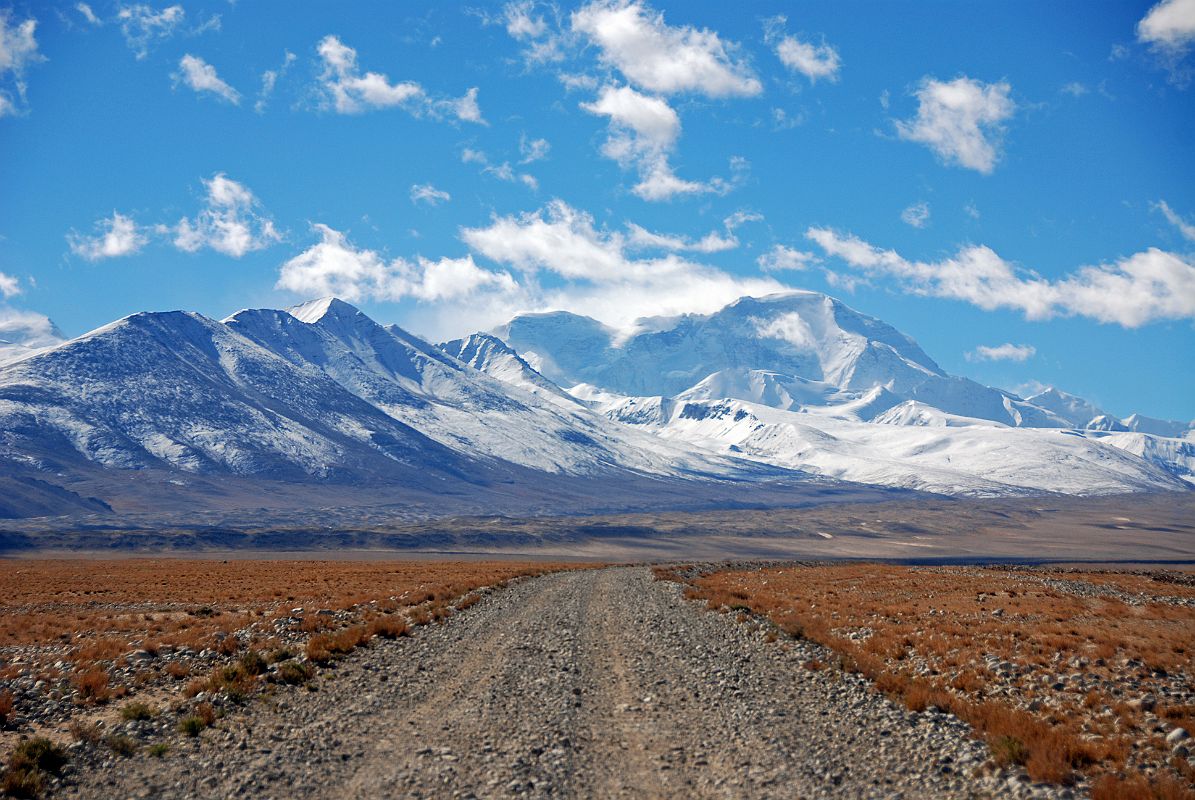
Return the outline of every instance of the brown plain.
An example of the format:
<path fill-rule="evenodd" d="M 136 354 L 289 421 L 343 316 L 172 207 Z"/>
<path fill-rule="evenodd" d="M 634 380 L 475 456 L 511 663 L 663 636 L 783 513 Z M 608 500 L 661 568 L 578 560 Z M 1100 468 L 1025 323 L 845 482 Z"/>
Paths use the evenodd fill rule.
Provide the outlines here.
<path fill-rule="evenodd" d="M 1195 798 L 1195 772 L 1184 758 L 1172 757 L 1161 733 L 1148 725 L 1136 697 L 1157 697 L 1156 717 L 1195 732 L 1195 704 L 1165 705 L 1158 690 L 1165 681 L 1181 680 L 1189 697 L 1195 672 L 1195 608 L 1183 602 L 1195 596 L 1195 586 L 1178 584 L 1148 574 L 853 564 L 727 571 L 684 578 L 684 572 L 658 568 L 657 575 L 689 584 L 688 597 L 705 600 L 711 609 L 763 615 L 784 632 L 816 641 L 835 651 L 843 668 L 864 673 L 881 689 L 917 712 L 934 705 L 966 719 L 990 744 L 995 762 L 1022 764 L 1033 779 L 1067 783 L 1077 769 L 1092 778 L 1094 798 Z M 1143 598 L 1131 604 L 1105 592 L 1087 597 L 1064 590 L 1076 582 Z M 1056 676 L 1087 673 L 1089 689 L 1076 682 L 1059 683 Z"/>

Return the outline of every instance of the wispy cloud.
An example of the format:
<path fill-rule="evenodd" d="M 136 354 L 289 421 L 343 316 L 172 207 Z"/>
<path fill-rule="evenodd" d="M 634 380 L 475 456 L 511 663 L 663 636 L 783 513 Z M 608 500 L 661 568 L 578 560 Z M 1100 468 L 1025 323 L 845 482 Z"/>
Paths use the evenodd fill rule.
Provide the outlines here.
<path fill-rule="evenodd" d="M 116 17 L 126 42 L 138 60 L 146 59 L 152 46 L 157 42 L 171 37 L 184 23 L 186 14 L 182 5 L 172 5 L 159 10 L 145 4 L 120 5 Z"/>
<path fill-rule="evenodd" d="M 813 83 L 820 79 L 836 81 L 841 67 L 841 59 L 837 50 L 823 40 L 819 43 L 806 41 L 797 36 L 784 34 L 784 27 L 787 21 L 782 14 L 765 21 L 765 41 L 772 46 L 777 57 L 789 69 L 804 75 Z"/>
<path fill-rule="evenodd" d="M 926 227 L 929 221 L 931 214 L 928 203 L 922 201 L 906 208 L 901 212 L 900 219 L 906 224 L 919 229 Z"/>
<path fill-rule="evenodd" d="M 422 202 L 432 206 L 451 201 L 451 195 L 446 191 L 440 190 L 430 184 L 412 185 L 410 192 L 410 196 L 412 203 L 417 203 Z"/>
<path fill-rule="evenodd" d="M 757 265 L 765 272 L 794 271 L 802 271 L 821 260 L 813 253 L 799 250 L 780 244 L 774 244 L 771 248 L 756 259 Z"/>
<path fill-rule="evenodd" d="M 1175 227 L 1180 234 L 1186 239 L 1191 241 L 1195 241 L 1195 223 L 1189 222 L 1178 214 L 1162 199 L 1153 205 L 1155 209 L 1161 212 L 1168 222 Z"/>
<path fill-rule="evenodd" d="M 376 72 L 361 72 L 357 62 L 357 51 L 332 34 L 319 41 L 317 49 L 323 65 L 318 85 L 322 106 L 342 114 L 354 114 L 376 109 L 401 108 L 414 116 L 438 119 L 448 119 L 485 124 L 477 99 L 478 91 L 475 86 L 458 98 L 432 98 L 419 83 L 410 80 L 393 82 L 384 74 Z"/>
<path fill-rule="evenodd" d="M 32 18 L 13 24 L 11 9 L 0 9 L 0 118 L 25 113 L 27 83 L 24 75 L 28 66 L 45 59 L 39 52 L 35 34 L 37 21 Z"/>
<path fill-rule="evenodd" d="M 882 250 L 856 237 L 825 228 L 812 227 L 805 234 L 832 257 L 869 276 L 894 278 L 908 292 L 965 301 L 985 310 L 1005 308 L 1021 311 L 1028 319 L 1040 320 L 1058 316 L 1084 316 L 1102 322 L 1133 328 L 1158 320 L 1195 318 L 1195 265 L 1180 255 L 1152 248 L 1108 264 L 1082 267 L 1058 280 L 1050 280 L 1016 267 L 985 246 L 965 246 L 953 257 L 931 262 L 911 261 L 890 250 Z"/>
<path fill-rule="evenodd" d="M 206 92 L 217 96 L 234 105 L 239 105 L 241 97 L 240 93 L 219 77 L 215 67 L 199 57 L 186 53 L 179 62 L 179 72 L 174 75 L 176 84 L 181 82 L 196 92 L 201 94 Z"/>
<path fill-rule="evenodd" d="M 1163 0 L 1151 8 L 1137 24 L 1136 32 L 1138 41 L 1148 46 L 1168 72 L 1170 81 L 1181 89 L 1189 84 L 1192 70 L 1184 60 L 1195 42 L 1195 0 Z"/>
<path fill-rule="evenodd" d="M 254 111 L 260 114 L 264 112 L 276 88 L 278 82 L 289 70 L 292 64 L 297 60 L 297 56 L 289 51 L 285 51 L 282 64 L 276 69 L 267 70 L 261 74 L 261 86 L 254 107 Z"/>
<path fill-rule="evenodd" d="M 1023 362 L 1036 355 L 1036 348 L 1031 345 L 1018 345 L 1010 343 L 1005 343 L 997 346 L 990 346 L 980 345 L 973 350 L 965 354 L 966 360 L 971 362 L 992 361 L 1008 361 Z"/>

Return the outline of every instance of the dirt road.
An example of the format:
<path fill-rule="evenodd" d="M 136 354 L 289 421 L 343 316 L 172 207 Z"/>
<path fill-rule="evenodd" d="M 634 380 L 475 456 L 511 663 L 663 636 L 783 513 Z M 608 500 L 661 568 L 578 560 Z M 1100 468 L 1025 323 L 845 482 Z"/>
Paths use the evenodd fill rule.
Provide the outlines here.
<path fill-rule="evenodd" d="M 400 797 L 968 797 L 1032 793 L 1031 787 L 970 776 L 986 757 L 986 747 L 969 739 L 965 725 L 942 714 L 911 714 L 870 691 L 863 679 L 834 670 L 806 670 L 803 663 L 825 653 L 805 642 L 765 642 L 763 632 L 685 602 L 675 584 L 655 582 L 645 567 L 554 574 L 520 583 L 492 595 L 441 625 L 426 626 L 410 638 L 372 643 L 326 673 L 317 692 L 286 690 L 222 721 L 195 740 L 178 737 L 166 757 L 112 757 L 107 767 L 78 774 L 59 794 L 70 797 L 258 797 L 291 798 Z"/>

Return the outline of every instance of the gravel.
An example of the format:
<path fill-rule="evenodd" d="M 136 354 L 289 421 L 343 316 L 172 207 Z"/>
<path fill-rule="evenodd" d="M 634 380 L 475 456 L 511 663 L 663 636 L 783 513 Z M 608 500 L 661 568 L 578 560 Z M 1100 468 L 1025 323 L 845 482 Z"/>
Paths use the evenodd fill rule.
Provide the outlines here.
<path fill-rule="evenodd" d="M 123 759 L 86 744 L 73 748 L 76 764 L 53 790 L 58 797 L 340 798 L 345 797 L 883 797 L 1071 797 L 1073 790 L 1032 784 L 1020 773 L 996 770 L 965 724 L 947 713 L 912 713 L 876 693 L 865 679 L 835 669 L 806 669 L 811 658 L 833 663 L 832 654 L 811 642 L 770 639 L 765 628 L 709 612 L 682 597 L 676 583 L 654 581 L 647 568 L 617 568 L 546 575 L 493 593 L 444 624 L 421 627 L 409 638 L 378 640 L 318 675 L 315 691 L 282 687 L 192 739 L 163 732 L 171 749 L 159 759 L 142 752 Z"/>

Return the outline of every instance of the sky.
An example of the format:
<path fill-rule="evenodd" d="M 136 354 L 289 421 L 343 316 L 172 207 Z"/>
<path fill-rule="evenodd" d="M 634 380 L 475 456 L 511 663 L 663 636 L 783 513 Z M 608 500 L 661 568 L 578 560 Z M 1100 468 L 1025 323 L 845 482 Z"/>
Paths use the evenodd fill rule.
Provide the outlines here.
<path fill-rule="evenodd" d="M 280 307 L 335 293 L 376 319 L 439 340 L 497 326 L 519 312 L 566 309 L 630 332 L 639 318 L 712 312 L 739 297 L 798 288 L 824 292 L 913 336 L 946 371 L 1024 394 L 1048 384 L 1087 398 L 1113 414 L 1195 419 L 1195 0 L 1088 2 L 683 2 L 485 3 L 89 2 L 0 0 L 0 339 L 50 342 L 143 310 L 189 309 L 220 319 L 245 307 Z"/>

